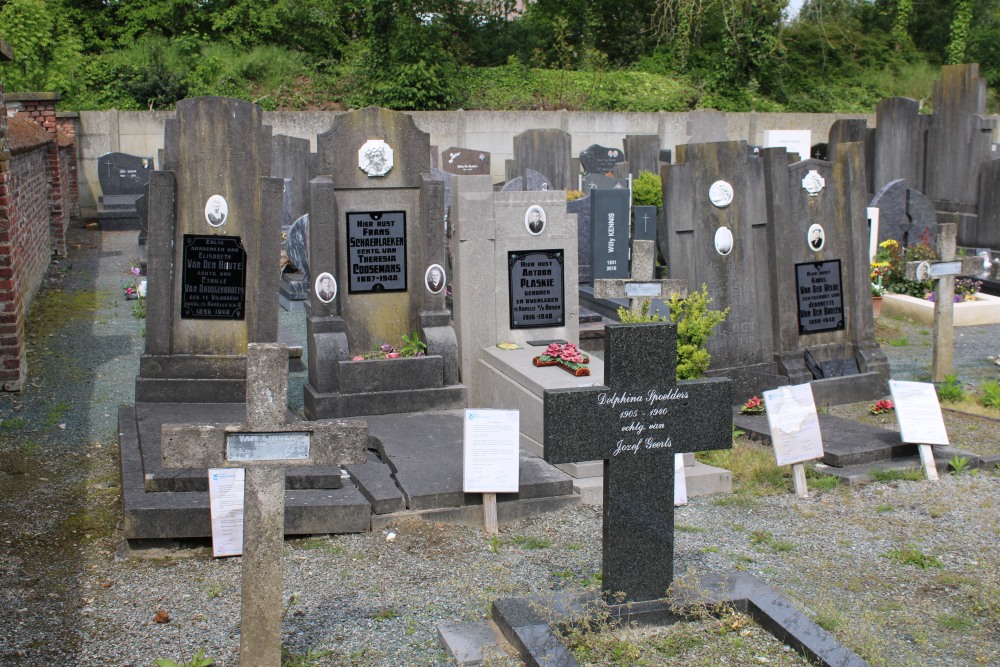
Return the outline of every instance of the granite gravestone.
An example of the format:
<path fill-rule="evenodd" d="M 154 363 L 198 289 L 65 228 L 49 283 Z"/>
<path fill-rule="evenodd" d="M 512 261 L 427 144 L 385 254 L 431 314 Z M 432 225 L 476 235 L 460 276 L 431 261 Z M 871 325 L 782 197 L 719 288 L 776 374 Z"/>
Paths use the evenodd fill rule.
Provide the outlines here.
<path fill-rule="evenodd" d="M 310 140 L 284 135 L 273 136 L 271 175 L 284 180 L 284 201 L 282 215 L 282 227 L 286 228 L 299 218 L 308 213 L 308 184 L 313 175 L 312 168 L 316 157 L 310 153 Z"/>
<path fill-rule="evenodd" d="M 491 171 L 491 152 L 468 148 L 451 147 L 441 153 L 441 169 L 446 172 L 457 175 L 489 175 Z"/>
<path fill-rule="evenodd" d="M 660 168 L 660 158 L 659 135 L 626 135 L 624 141 L 624 150 L 630 173 L 633 178 L 637 178 L 641 172 L 645 171 L 655 174 L 659 174 Z"/>
<path fill-rule="evenodd" d="M 591 215 L 591 272 L 592 280 L 611 278 L 626 278 L 629 274 L 629 249 L 631 192 L 626 189 L 594 189 L 590 191 Z"/>
<path fill-rule="evenodd" d="M 770 289 L 774 324 L 773 350 L 779 373 L 788 377 L 788 384 L 812 383 L 813 395 L 818 406 L 881 398 L 887 391 L 888 363 L 875 338 L 871 299 L 864 171 L 862 159 L 863 143 L 850 143 L 839 145 L 834 163 L 810 159 L 789 164 L 789 155 L 784 149 L 763 149 L 770 250 L 772 258 Z"/>
<path fill-rule="evenodd" d="M 588 459 L 603 460 L 604 474 L 603 570 L 602 589 L 610 594 L 624 593 L 627 602 L 664 598 L 673 578 L 674 514 L 674 454 L 732 447 L 732 383 L 725 378 L 676 382 L 676 325 L 663 323 L 636 325 L 608 325 L 605 341 L 605 386 L 545 391 L 545 460 L 556 463 Z"/>
<path fill-rule="evenodd" d="M 658 206 L 642 205 L 633 207 L 633 238 L 636 240 L 646 240 L 655 242 L 657 238 L 658 214 Z"/>
<path fill-rule="evenodd" d="M 995 159 L 983 165 L 980 176 L 978 219 L 975 240 L 976 247 L 983 248 L 990 248 L 1000 250 L 1000 160 Z"/>
<path fill-rule="evenodd" d="M 136 200 L 145 193 L 154 166 L 152 158 L 136 156 L 118 152 L 111 152 L 98 157 L 98 177 L 102 193 L 98 200 L 98 222 L 101 229 L 110 230 L 131 230 L 140 228 L 140 221 L 136 207 Z"/>
<path fill-rule="evenodd" d="M 672 278 L 684 279 L 691 290 L 707 286 L 714 310 L 730 309 L 726 320 L 715 329 L 706 343 L 712 359 L 710 373 L 725 374 L 737 381 L 737 394 L 750 396 L 779 381 L 774 366 L 773 355 L 771 279 L 770 270 L 772 259 L 768 247 L 763 165 L 760 158 L 751 156 L 744 141 L 680 145 L 675 156 L 678 162 L 663 168 L 665 210 L 661 216 L 658 243 Z"/>
<path fill-rule="evenodd" d="M 167 120 L 165 135 L 165 171 L 153 172 L 149 188 L 148 275 L 146 345 L 136 383 L 136 403 L 242 402 L 244 398 L 246 345 L 251 342 L 273 342 L 277 335 L 277 282 L 280 248 L 281 180 L 269 178 L 271 145 L 270 128 L 262 124 L 263 112 L 257 105 L 229 98 L 205 97 L 180 101 L 176 119 Z"/>
<path fill-rule="evenodd" d="M 879 244 L 890 238 L 898 242 L 903 249 L 926 241 L 932 248 L 936 245 L 937 225 L 936 213 L 930 201 L 919 192 L 908 187 L 904 179 L 898 179 L 885 184 L 868 205 L 879 209 L 878 240 Z"/>
<path fill-rule="evenodd" d="M 533 129 L 518 134 L 513 139 L 513 174 L 508 176 L 507 181 L 519 176 L 525 176 L 526 170 L 531 169 L 543 174 L 550 179 L 548 189 L 559 190 L 570 189 L 576 185 L 575 176 L 571 169 L 572 145 L 571 134 L 557 129 Z M 525 190 L 531 189 L 525 186 Z"/>
<path fill-rule="evenodd" d="M 524 170 L 524 176 L 511 176 L 502 186 L 501 191 L 515 192 L 518 191 L 541 191 L 552 190 L 550 179 L 542 173 L 529 168 Z"/>
<path fill-rule="evenodd" d="M 309 231 L 310 265 L 313 281 L 333 288 L 324 295 L 314 285 L 308 307 L 308 380 L 305 386 L 305 413 L 309 418 L 383 414 L 464 407 L 467 393 L 459 381 L 457 342 L 450 314 L 445 308 L 446 266 L 443 183 L 429 176 L 429 135 L 419 130 L 410 115 L 372 107 L 336 116 L 332 128 L 317 137 L 319 176 L 311 182 L 311 209 Z M 354 357 L 386 345 L 398 346 L 415 332 L 428 348 L 424 357 L 353 361 Z"/>
<path fill-rule="evenodd" d="M 606 147 L 601 145 L 593 144 L 585 149 L 580 153 L 579 157 L 584 174 L 602 174 L 606 175 L 612 173 L 618 164 L 625 162 L 625 154 L 622 149 Z"/>
<path fill-rule="evenodd" d="M 202 425 L 164 424 L 161 428 L 163 466 L 167 468 L 245 468 L 245 476 L 240 643 L 240 665 L 257 667 L 279 667 L 281 663 L 281 623 L 283 615 L 283 543 L 285 520 L 285 468 L 296 466 L 337 466 L 367 461 L 368 427 L 361 421 L 325 422 L 302 422 L 286 426 L 287 398 L 288 351 L 285 345 L 250 343 L 247 354 L 246 422 L 238 425 L 206 424 Z"/>
<path fill-rule="evenodd" d="M 924 186 L 926 132 L 933 118 L 929 115 L 920 113 L 920 104 L 917 100 L 900 97 L 882 99 L 876 107 L 876 124 L 870 192 L 878 192 L 892 181 L 901 179 L 914 188 L 922 190 Z"/>
<path fill-rule="evenodd" d="M 584 193 L 588 193 L 592 190 L 597 189 L 630 189 L 630 184 L 628 178 L 620 178 L 603 174 L 586 174 L 581 180 L 581 188 Z"/>
<path fill-rule="evenodd" d="M 566 202 L 566 212 L 571 215 L 575 215 L 577 219 L 577 232 L 578 238 L 577 242 L 578 258 L 578 284 L 588 284 L 591 280 L 591 248 L 590 241 L 591 233 L 590 216 L 591 208 L 590 191 L 585 189 L 583 197 Z"/>

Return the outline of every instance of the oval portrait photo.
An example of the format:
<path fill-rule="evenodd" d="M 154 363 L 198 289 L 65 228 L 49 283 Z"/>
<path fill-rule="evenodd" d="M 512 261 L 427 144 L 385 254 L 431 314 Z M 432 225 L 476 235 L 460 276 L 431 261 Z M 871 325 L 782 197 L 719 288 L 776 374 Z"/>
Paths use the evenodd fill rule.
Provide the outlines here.
<path fill-rule="evenodd" d="M 821 225 L 817 224 L 812 224 L 808 230 L 808 243 L 811 250 L 818 251 L 823 248 L 825 241 L 825 233 Z"/>
<path fill-rule="evenodd" d="M 719 255 L 727 256 L 732 251 L 734 242 L 733 234 L 729 228 L 725 227 L 720 227 L 716 232 L 714 238 L 714 246 Z"/>
<path fill-rule="evenodd" d="M 336 298 L 337 292 L 337 284 L 335 278 L 328 272 L 323 272 L 318 275 L 314 284 L 314 293 L 321 302 L 326 303 L 330 303 Z"/>
<path fill-rule="evenodd" d="M 533 205 L 527 209 L 525 216 L 525 225 L 530 234 L 535 235 L 539 235 L 544 231 L 546 223 L 545 213 L 541 206 Z"/>
<path fill-rule="evenodd" d="M 225 223 L 228 216 L 228 204 L 225 198 L 220 195 L 213 195 L 207 201 L 205 207 L 205 220 L 213 227 L 220 227 Z"/>
<path fill-rule="evenodd" d="M 432 294 L 438 294 L 445 288 L 445 273 L 443 268 L 438 264 L 432 264 L 427 269 L 425 273 L 425 285 L 427 290 Z"/>

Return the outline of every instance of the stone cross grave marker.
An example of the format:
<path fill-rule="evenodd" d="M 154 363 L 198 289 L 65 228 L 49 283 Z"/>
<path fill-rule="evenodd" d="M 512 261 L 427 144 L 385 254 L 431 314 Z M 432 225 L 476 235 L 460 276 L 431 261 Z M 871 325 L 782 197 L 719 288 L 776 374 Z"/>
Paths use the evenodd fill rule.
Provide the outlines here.
<path fill-rule="evenodd" d="M 634 325 L 610 325 L 605 329 L 605 386 L 545 390 L 544 398 L 545 460 L 554 463 L 594 460 L 604 460 L 603 539 L 603 590 L 612 593 L 624 593 L 628 602 L 664 598 L 673 579 L 674 510 L 674 454 L 728 448 L 732 442 L 732 383 L 726 378 L 676 382 L 676 326 L 665 322 Z"/>
<path fill-rule="evenodd" d="M 166 424 L 162 426 L 163 466 L 177 468 L 202 468 L 225 467 L 245 468 L 244 537 L 242 570 L 240 664 L 245 667 L 280 667 L 281 621 L 283 602 L 283 559 L 285 468 L 292 466 L 341 465 L 366 461 L 367 427 L 362 421 L 304 422 L 286 425 L 288 356 L 286 346 L 274 343 L 250 343 L 247 354 L 246 423 L 236 425 L 208 424 L 204 425 Z"/>
<path fill-rule="evenodd" d="M 941 382 L 953 369 L 954 328 L 953 323 L 955 283 L 955 277 L 959 275 L 973 275 L 981 272 L 982 260 L 977 256 L 970 256 L 956 259 L 957 223 L 939 223 L 937 238 L 940 261 L 907 262 L 906 277 L 911 280 L 936 280 L 933 334 L 932 377 L 933 382 Z"/>
<path fill-rule="evenodd" d="M 631 313 L 640 313 L 643 300 L 666 299 L 676 292 L 683 298 L 687 296 L 687 281 L 676 279 L 655 279 L 655 240 L 633 240 L 632 247 L 631 277 L 623 279 L 599 279 L 594 281 L 594 294 L 597 299 L 613 299 L 628 298 Z"/>

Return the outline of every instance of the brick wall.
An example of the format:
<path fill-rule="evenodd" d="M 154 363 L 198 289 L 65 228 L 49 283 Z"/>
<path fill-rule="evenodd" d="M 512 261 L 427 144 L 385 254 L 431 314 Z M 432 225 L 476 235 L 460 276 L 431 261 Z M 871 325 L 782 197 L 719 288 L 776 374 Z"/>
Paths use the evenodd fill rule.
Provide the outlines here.
<path fill-rule="evenodd" d="M 52 147 L 57 143 L 49 133 L 32 121 L 15 117 L 6 119 L 7 156 L 0 193 L 0 383 L 5 391 L 20 391 L 27 375 L 24 328 L 27 310 L 42 284 L 51 256 L 51 208 L 49 164 L 52 160 L 59 161 L 58 146 L 53 156 Z"/>

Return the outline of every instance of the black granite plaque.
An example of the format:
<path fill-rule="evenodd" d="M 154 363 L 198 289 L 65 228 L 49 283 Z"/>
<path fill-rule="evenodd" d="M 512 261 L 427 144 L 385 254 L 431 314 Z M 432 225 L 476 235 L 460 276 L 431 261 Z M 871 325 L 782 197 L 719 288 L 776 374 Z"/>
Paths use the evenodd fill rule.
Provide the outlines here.
<path fill-rule="evenodd" d="M 457 147 L 452 147 L 445 150 L 442 154 L 441 169 L 446 172 L 458 175 L 489 175 L 491 168 L 491 152 Z"/>
<path fill-rule="evenodd" d="M 675 454 L 729 448 L 732 443 L 732 382 L 723 378 L 677 382 L 676 377 L 676 325 L 665 323 L 606 326 L 604 386 L 557 389 L 544 391 L 544 458 L 552 464 L 604 459 L 603 590 L 623 594 L 629 602 L 664 597 L 673 577 L 674 525 L 673 491 Z"/>
<path fill-rule="evenodd" d="M 407 290 L 406 257 L 406 215 L 404 211 L 347 213 L 347 233 L 349 276 L 348 293 L 385 292 L 398 292 Z"/>
<path fill-rule="evenodd" d="M 246 253 L 240 237 L 215 235 L 187 235 L 183 237 L 181 319 L 210 319 L 243 320 L 245 315 Z"/>
<path fill-rule="evenodd" d="M 583 150 L 580 154 L 580 159 L 585 174 L 593 174 L 597 173 L 604 174 L 612 172 L 617 164 L 625 161 L 624 152 L 619 149 L 602 146 L 595 144 Z"/>
<path fill-rule="evenodd" d="M 564 250 L 519 251 L 508 251 L 510 328 L 519 329 L 543 327 L 560 327 L 565 325 L 564 262 Z"/>
<path fill-rule="evenodd" d="M 798 301 L 798 313 L 799 335 L 837 330 L 843 330 L 845 326 L 840 259 L 821 262 L 796 264 L 796 285 Z"/>
<path fill-rule="evenodd" d="M 591 190 L 591 225 L 592 279 L 629 278 L 630 220 L 630 193 L 627 189 L 619 190 L 598 190 Z"/>
<path fill-rule="evenodd" d="M 656 206 L 644 205 L 633 207 L 634 225 L 634 239 L 656 241 L 657 239 L 657 225 L 658 215 Z"/>

